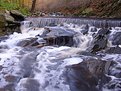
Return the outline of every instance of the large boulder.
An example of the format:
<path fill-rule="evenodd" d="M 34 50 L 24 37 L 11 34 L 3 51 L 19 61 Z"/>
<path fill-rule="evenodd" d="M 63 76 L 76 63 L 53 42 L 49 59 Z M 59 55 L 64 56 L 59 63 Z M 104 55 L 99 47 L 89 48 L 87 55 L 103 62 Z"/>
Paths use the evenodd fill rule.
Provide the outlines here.
<path fill-rule="evenodd" d="M 20 13 L 14 10 L 11 11 L 11 12 L 4 9 L 0 8 L 0 37 L 1 35 L 10 34 L 14 32 L 20 32 L 20 21 L 24 20 L 24 16 Z"/>
<path fill-rule="evenodd" d="M 16 20 L 16 18 L 11 15 L 10 11 L 8 11 L 6 10 L 5 14 L 5 18 L 7 22 L 7 26 L 20 26 L 20 21 Z M 19 18 L 19 17 L 18 16 L 18 18 Z"/>
<path fill-rule="evenodd" d="M 14 22 L 15 21 L 14 18 L 7 13 L 5 13 L 5 18 L 7 22 Z"/>
<path fill-rule="evenodd" d="M 10 13 L 11 16 L 14 17 L 15 20 L 18 21 L 24 21 L 25 18 L 23 14 L 16 10 L 11 10 Z"/>
<path fill-rule="evenodd" d="M 101 90 L 103 86 L 103 85 L 111 80 L 109 76 L 108 78 L 105 74 L 108 74 L 109 68 L 110 67 L 112 62 L 111 61 L 107 61 L 91 58 L 88 59 L 88 57 L 86 60 L 78 64 L 73 65 L 69 66 L 66 67 L 66 71 L 65 74 L 67 79 L 66 79 L 68 83 L 70 86 L 71 91 L 103 91 Z"/>
<path fill-rule="evenodd" d="M 94 53 L 102 50 L 106 48 L 107 48 L 108 38 L 109 37 L 107 37 L 110 32 L 108 29 L 105 29 L 103 28 L 101 29 L 95 34 L 93 36 L 92 46 L 89 48 L 90 52 Z"/>
<path fill-rule="evenodd" d="M 45 41 L 46 39 L 47 45 L 53 45 L 66 46 L 73 46 L 74 40 L 73 42 L 73 37 L 75 33 L 75 32 L 72 31 L 67 29 L 63 29 L 58 27 L 49 27 L 44 29 L 49 31 L 48 32 L 46 31 L 47 32 L 43 34 L 45 35 L 44 37 Z"/>

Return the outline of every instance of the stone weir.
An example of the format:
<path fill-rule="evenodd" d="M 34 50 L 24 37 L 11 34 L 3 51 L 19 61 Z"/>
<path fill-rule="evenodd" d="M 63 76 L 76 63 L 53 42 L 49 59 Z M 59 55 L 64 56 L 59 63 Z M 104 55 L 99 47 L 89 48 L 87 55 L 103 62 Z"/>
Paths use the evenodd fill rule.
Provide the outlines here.
<path fill-rule="evenodd" d="M 28 18 L 25 20 L 30 21 L 30 26 L 38 27 L 51 26 L 52 26 L 65 23 L 71 23 L 80 25 L 84 24 L 88 24 L 92 26 L 104 28 L 109 27 L 121 27 L 121 19 L 109 19 L 95 18 L 74 18 L 60 17 L 42 17 L 38 18 Z"/>

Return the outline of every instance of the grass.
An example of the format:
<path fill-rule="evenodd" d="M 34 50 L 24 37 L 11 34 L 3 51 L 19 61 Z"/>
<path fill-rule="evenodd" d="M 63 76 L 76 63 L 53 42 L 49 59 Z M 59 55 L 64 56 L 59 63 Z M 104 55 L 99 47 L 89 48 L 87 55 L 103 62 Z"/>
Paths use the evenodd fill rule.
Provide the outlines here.
<path fill-rule="evenodd" d="M 26 7 L 20 7 L 19 3 L 12 2 L 14 3 L 8 2 L 8 0 L 0 0 L 0 7 L 1 7 L 7 10 L 18 10 L 23 14 L 28 16 L 29 15 L 30 15 L 29 9 Z"/>

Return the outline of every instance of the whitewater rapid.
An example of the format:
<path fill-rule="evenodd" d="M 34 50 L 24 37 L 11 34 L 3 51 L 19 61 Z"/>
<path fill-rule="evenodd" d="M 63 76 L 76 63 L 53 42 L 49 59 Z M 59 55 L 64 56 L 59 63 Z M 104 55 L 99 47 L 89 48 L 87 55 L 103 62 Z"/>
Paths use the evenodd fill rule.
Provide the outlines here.
<path fill-rule="evenodd" d="M 89 24 L 89 29 L 88 34 L 82 34 L 83 28 L 86 26 L 84 25 L 68 24 L 64 23 L 63 26 L 59 25 L 53 27 L 58 27 L 62 29 L 68 30 L 70 32 L 75 32 L 75 34 L 73 38 L 75 44 L 71 47 L 67 46 L 45 46 L 40 48 L 36 48 L 36 46 L 32 47 L 33 46 L 23 47 L 18 45 L 19 42 L 31 38 L 37 38 L 38 43 L 39 41 L 43 39 L 44 38 L 38 37 L 38 35 L 42 35 L 45 30 L 44 26 L 40 28 L 28 26 L 29 21 L 26 21 L 24 27 L 23 25 L 21 29 L 22 33 L 16 33 L 16 32 L 8 36 L 7 37 L 6 39 L 1 41 L 0 44 L 0 91 L 3 89 L 7 89 L 6 91 L 10 89 L 12 91 L 71 91 L 69 85 L 66 81 L 65 74 L 65 70 L 66 66 L 77 64 L 83 61 L 87 58 L 92 56 L 80 55 L 81 52 L 87 51 L 93 40 L 93 36 L 94 32 L 92 32 L 92 29 L 96 29 L 95 28 L 95 26 L 90 26 Z M 102 59 L 107 60 L 111 59 L 112 60 L 119 62 L 119 66 L 121 65 L 119 61 L 121 60 L 121 54 L 105 54 L 102 58 Z M 114 33 L 118 31 L 121 31 L 121 27 L 114 27 L 110 30 L 113 32 L 109 35 L 110 39 Z M 107 42 L 109 43 L 109 47 L 113 46 L 110 42 L 110 40 Z M 113 80 L 117 79 L 116 77 L 112 76 Z M 104 91 L 108 90 L 106 87 L 104 87 Z M 100 28 L 96 28 L 98 30 L 94 33 L 97 33 Z M 119 90 L 121 89 L 116 90 L 116 88 L 115 91 L 121 91 Z M 96 55 L 101 55 L 101 53 L 100 53 Z M 96 56 L 92 57 L 96 59 Z M 114 90 L 109 90 L 110 91 L 114 91 Z M 116 71 L 115 68 L 114 71 Z"/>

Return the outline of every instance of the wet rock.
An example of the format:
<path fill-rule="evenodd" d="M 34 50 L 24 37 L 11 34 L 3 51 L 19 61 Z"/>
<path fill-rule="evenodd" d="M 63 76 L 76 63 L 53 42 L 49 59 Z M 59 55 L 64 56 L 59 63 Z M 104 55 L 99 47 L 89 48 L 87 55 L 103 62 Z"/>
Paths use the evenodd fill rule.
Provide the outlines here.
<path fill-rule="evenodd" d="M 81 33 L 85 35 L 86 34 L 88 33 L 88 30 L 81 30 Z"/>
<path fill-rule="evenodd" d="M 40 44 L 37 42 L 37 38 L 28 38 L 28 39 L 20 41 L 21 42 L 17 43 L 17 46 L 23 46 L 21 47 L 32 46 L 36 46 Z"/>
<path fill-rule="evenodd" d="M 97 30 L 98 29 L 94 27 L 89 30 L 92 32 L 96 32 Z"/>
<path fill-rule="evenodd" d="M 52 37 L 57 36 L 72 36 L 76 33 L 75 32 L 66 30 L 67 29 L 63 29 L 58 27 L 48 27 L 48 30 L 51 31 L 47 34 L 45 35 L 48 36 L 52 36 L 50 37 L 54 36 Z"/>
<path fill-rule="evenodd" d="M 44 37 L 51 31 L 47 26 L 46 28 L 45 26 L 44 31 L 41 35 L 37 35 L 40 37 Z"/>
<path fill-rule="evenodd" d="M 109 71 L 109 75 L 114 76 L 117 78 L 121 78 L 121 67 L 119 63 L 115 62 L 114 62 L 111 67 Z"/>
<path fill-rule="evenodd" d="M 23 14 L 16 10 L 11 10 L 10 13 L 11 16 L 14 17 L 15 20 L 18 21 L 24 21 L 25 19 L 23 15 Z"/>
<path fill-rule="evenodd" d="M 95 52 L 94 53 L 101 50 L 106 48 L 107 46 L 108 40 L 105 36 L 99 35 L 95 37 L 92 43 L 92 45 L 91 52 Z"/>
<path fill-rule="evenodd" d="M 121 54 L 121 48 L 117 46 L 116 47 L 112 47 L 105 50 L 105 53 L 114 54 Z"/>
<path fill-rule="evenodd" d="M 48 25 L 53 27 L 58 25 L 54 23 L 51 23 Z"/>
<path fill-rule="evenodd" d="M 6 87 L 0 88 L 0 91 L 15 91 L 14 84 L 9 84 L 5 86 Z"/>
<path fill-rule="evenodd" d="M 107 47 L 108 39 L 107 37 L 110 32 L 108 29 L 101 29 L 95 34 L 93 34 L 93 38 L 95 39 L 93 39 L 91 48 L 89 48 L 89 51 L 91 49 L 91 52 L 95 52 L 93 53 L 103 50 L 101 49 L 105 49 Z"/>
<path fill-rule="evenodd" d="M 82 52 L 78 54 L 80 55 L 91 56 L 95 56 L 93 53 L 85 51 Z"/>
<path fill-rule="evenodd" d="M 15 82 L 16 81 L 16 77 L 12 75 L 7 75 L 6 77 L 5 75 L 5 80 L 8 82 Z"/>
<path fill-rule="evenodd" d="M 111 40 L 113 45 L 120 45 L 121 43 L 121 32 L 116 32 L 116 33 L 111 36 L 113 36 Z"/>
<path fill-rule="evenodd" d="M 0 65 L 0 71 L 4 68 L 2 67 L 4 66 Z"/>
<path fill-rule="evenodd" d="M 23 76 L 24 78 L 25 76 L 25 78 L 30 76 L 32 74 L 32 70 L 33 66 L 36 61 L 36 58 L 38 54 L 37 50 L 36 52 L 30 52 L 30 53 L 25 55 L 20 59 L 20 63 L 21 73 Z"/>
<path fill-rule="evenodd" d="M 65 29 L 55 27 L 51 28 L 53 27 L 49 28 L 48 29 L 48 33 L 44 35 L 46 36 L 43 38 L 47 41 L 47 45 L 53 45 L 66 46 L 72 46 L 73 44 L 73 37 L 75 33 L 75 32 L 70 31 Z"/>
<path fill-rule="evenodd" d="M 69 66 L 66 67 L 66 73 L 67 81 L 70 86 L 71 91 L 99 91 L 101 90 L 103 85 L 111 80 L 110 78 L 105 75 L 107 73 L 110 66 L 111 62 L 107 62 L 103 60 L 92 59 L 88 59 L 80 63 L 75 65 Z"/>
<path fill-rule="evenodd" d="M 5 89 L 4 88 L 0 88 L 0 91 L 5 91 Z"/>
<path fill-rule="evenodd" d="M 104 88 L 109 90 L 110 91 L 110 90 L 113 91 L 120 91 L 121 89 L 121 79 L 115 79 L 109 82 L 109 83 L 104 86 Z"/>
<path fill-rule="evenodd" d="M 89 25 L 82 25 L 81 30 L 82 28 L 81 33 L 85 35 L 86 34 L 88 33 L 89 29 Z"/>
<path fill-rule="evenodd" d="M 97 34 L 100 35 L 106 35 L 110 33 L 110 30 L 106 28 L 103 29 L 102 27 L 98 32 Z"/>
<path fill-rule="evenodd" d="M 0 41 L 4 41 L 4 40 L 8 39 L 8 36 L 1 36 L 0 39 Z"/>
<path fill-rule="evenodd" d="M 67 36 L 61 36 L 57 37 L 50 37 L 44 38 L 46 41 L 47 45 L 52 45 L 65 46 L 73 46 L 73 37 Z"/>

